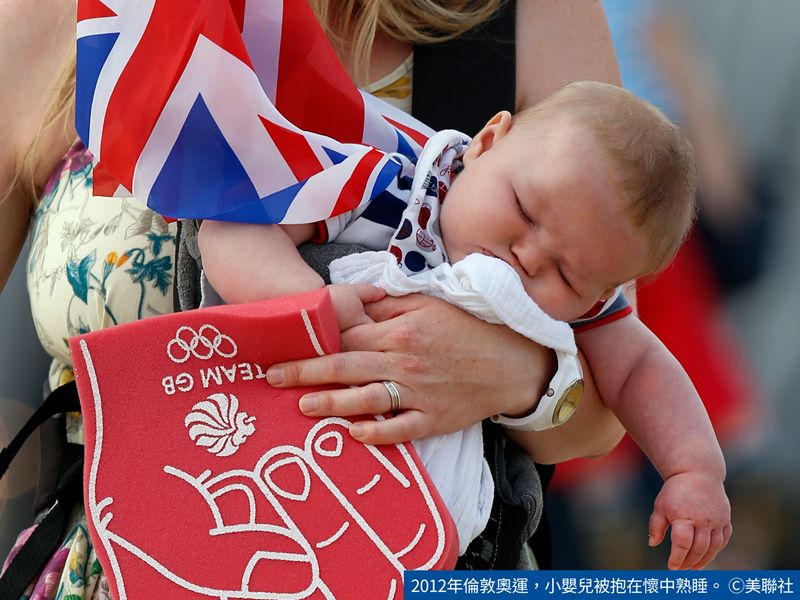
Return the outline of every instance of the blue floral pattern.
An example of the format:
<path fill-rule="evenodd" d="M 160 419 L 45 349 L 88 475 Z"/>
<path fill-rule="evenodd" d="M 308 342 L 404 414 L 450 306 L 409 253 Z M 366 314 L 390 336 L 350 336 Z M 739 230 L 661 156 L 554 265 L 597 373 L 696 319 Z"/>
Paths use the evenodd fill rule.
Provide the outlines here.
<path fill-rule="evenodd" d="M 173 281 L 176 225 L 168 223 L 134 199 L 97 197 L 92 195 L 92 157 L 82 144 L 76 143 L 64 158 L 46 185 L 43 197 L 33 217 L 30 252 L 27 265 L 29 293 L 35 325 L 43 346 L 54 359 L 50 374 L 50 383 L 53 388 L 72 379 L 68 342 L 73 336 L 150 316 L 171 312 L 173 306 L 172 289 Z M 82 441 L 82 429 L 78 418 L 72 418 L 68 435 L 71 441 Z"/>

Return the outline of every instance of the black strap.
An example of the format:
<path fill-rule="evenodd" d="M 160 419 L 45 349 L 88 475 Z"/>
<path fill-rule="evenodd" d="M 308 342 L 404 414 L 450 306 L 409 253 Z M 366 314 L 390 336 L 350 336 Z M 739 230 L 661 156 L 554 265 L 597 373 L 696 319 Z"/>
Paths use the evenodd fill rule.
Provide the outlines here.
<path fill-rule="evenodd" d="M 442 43 L 415 46 L 412 98 L 412 115 L 437 130 L 453 128 L 474 136 L 495 113 L 502 109 L 513 113 L 515 109 L 516 47 L 515 41 L 516 17 L 516 1 L 506 0 L 492 19 L 453 40 Z"/>
<path fill-rule="evenodd" d="M 548 500 L 545 500 L 542 505 L 543 508 L 539 523 L 533 535 L 528 541 L 530 547 L 536 560 L 538 569 L 543 570 L 549 570 L 553 568 L 553 559 L 552 536 L 551 528 L 547 510 Z M 546 493 L 548 487 L 555 473 L 556 465 L 543 465 L 536 462 L 536 468 L 540 477 L 543 493 Z"/>
<path fill-rule="evenodd" d="M 83 458 L 81 457 L 70 465 L 60 478 L 55 494 L 55 503 L 42 520 L 11 562 L 0 579 L 0 600 L 18 600 L 55 551 L 64 533 L 70 511 L 76 500 L 81 498 L 82 488 Z M 60 413 L 80 410 L 79 400 L 74 381 L 53 391 L 6 448 L 0 452 L 0 479 L 5 474 L 11 462 L 31 433 L 49 418 Z"/>
<path fill-rule="evenodd" d="M 81 497 L 82 489 L 83 460 L 79 459 L 63 474 L 56 491 L 56 501 L 11 562 L 0 580 L 0 600 L 18 600 L 55 551 L 63 536 L 69 515 L 75 500 Z"/>
<path fill-rule="evenodd" d="M 68 412 L 81 410 L 75 382 L 71 383 L 59 387 L 50 394 L 13 439 L 0 453 L 0 480 L 4 476 L 10 464 L 30 435 L 48 419 L 58 414 Z"/>

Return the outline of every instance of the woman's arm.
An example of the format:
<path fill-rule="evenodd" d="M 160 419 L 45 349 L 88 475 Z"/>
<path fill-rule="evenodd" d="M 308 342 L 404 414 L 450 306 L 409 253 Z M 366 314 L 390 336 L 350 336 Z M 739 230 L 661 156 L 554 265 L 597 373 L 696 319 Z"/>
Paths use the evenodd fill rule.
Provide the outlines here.
<path fill-rule="evenodd" d="M 0 291 L 2 291 L 14 266 L 26 236 L 30 212 L 24 199 L 17 192 L 0 201 Z M 0 169 L 0 184 L 5 189 L 6 183 L 10 178 L 6 173 L 7 169 Z"/>
<path fill-rule="evenodd" d="M 36 2 L 25 0 L 8 0 L 0 4 L 0 137 L 4 142 L 0 148 L 0 290 L 4 286 L 23 244 L 32 207 L 27 199 L 26 187 L 30 182 L 15 180 L 15 174 L 33 140 L 36 136 L 55 91 L 55 85 L 65 60 L 75 40 L 75 3 L 61 0 L 43 0 Z M 32 179 L 40 186 L 74 139 L 74 129 L 61 121 L 43 132 L 31 173 L 22 175 Z"/>
<path fill-rule="evenodd" d="M 579 80 L 594 80 L 620 85 L 621 81 L 614 51 L 604 12 L 600 0 L 518 0 L 517 5 L 517 50 L 517 86 L 516 97 L 517 111 L 529 107 L 542 100 L 567 83 Z"/>
<path fill-rule="evenodd" d="M 604 404 L 596 387 L 595 379 L 586 356 L 579 354 L 584 375 L 585 390 L 583 399 L 570 419 L 561 426 L 538 432 L 527 432 L 507 430 L 508 435 L 523 448 L 540 464 L 555 464 L 577 458 L 600 458 L 609 453 L 621 440 L 625 431 L 617 418 Z"/>

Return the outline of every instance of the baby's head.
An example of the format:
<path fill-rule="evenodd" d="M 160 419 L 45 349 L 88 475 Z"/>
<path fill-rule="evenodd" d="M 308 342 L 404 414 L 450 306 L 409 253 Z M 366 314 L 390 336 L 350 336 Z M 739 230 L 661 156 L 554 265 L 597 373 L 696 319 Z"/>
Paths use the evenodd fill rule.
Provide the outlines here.
<path fill-rule="evenodd" d="M 473 251 L 499 257 L 517 270 L 529 295 L 549 314 L 563 320 L 576 320 L 621 283 L 656 272 L 668 264 L 688 232 L 695 213 L 696 178 L 692 150 L 682 130 L 667 120 L 659 110 L 619 87 L 595 82 L 577 82 L 566 86 L 541 103 L 512 117 L 509 113 L 499 113 L 473 139 L 463 158 L 465 169 L 454 181 L 442 207 L 441 230 L 450 261 L 457 261 Z"/>

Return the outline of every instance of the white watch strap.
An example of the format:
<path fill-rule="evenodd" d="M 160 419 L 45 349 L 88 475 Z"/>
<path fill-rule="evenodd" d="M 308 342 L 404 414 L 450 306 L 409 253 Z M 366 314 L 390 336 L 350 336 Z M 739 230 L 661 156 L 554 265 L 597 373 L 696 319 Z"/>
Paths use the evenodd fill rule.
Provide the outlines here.
<path fill-rule="evenodd" d="M 493 415 L 492 421 L 510 429 L 529 431 L 542 431 L 559 425 L 566 421 L 572 414 L 579 401 L 583 391 L 583 382 L 581 365 L 576 355 L 556 350 L 557 362 L 557 370 L 546 392 L 541 398 L 535 411 L 530 414 L 517 418 L 500 415 Z"/>

